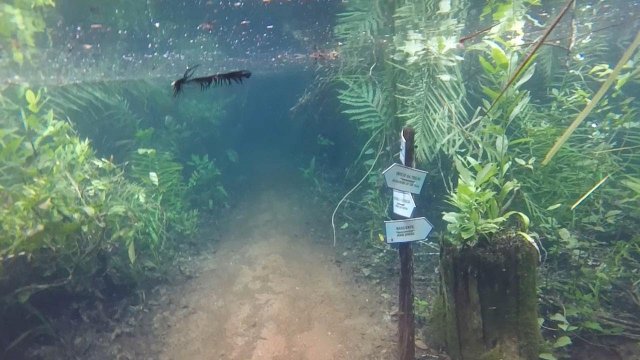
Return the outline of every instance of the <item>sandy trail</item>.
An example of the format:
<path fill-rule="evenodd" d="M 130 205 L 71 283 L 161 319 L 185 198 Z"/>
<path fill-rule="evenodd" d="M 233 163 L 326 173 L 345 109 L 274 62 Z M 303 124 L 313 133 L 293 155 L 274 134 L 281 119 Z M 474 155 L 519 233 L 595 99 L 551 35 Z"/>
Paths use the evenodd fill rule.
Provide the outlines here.
<path fill-rule="evenodd" d="M 198 277 L 182 285 L 178 291 L 170 295 L 173 310 L 158 315 L 154 321 L 164 323 L 156 339 L 160 344 L 160 359 L 255 359 L 294 360 L 369 359 L 392 359 L 394 327 L 376 295 L 356 286 L 350 276 L 333 262 L 333 249 L 326 247 L 329 242 L 326 213 L 319 218 L 312 202 L 302 194 L 291 192 L 292 186 L 261 186 L 251 189 L 253 195 L 249 196 L 231 212 L 216 251 L 198 267 Z"/>

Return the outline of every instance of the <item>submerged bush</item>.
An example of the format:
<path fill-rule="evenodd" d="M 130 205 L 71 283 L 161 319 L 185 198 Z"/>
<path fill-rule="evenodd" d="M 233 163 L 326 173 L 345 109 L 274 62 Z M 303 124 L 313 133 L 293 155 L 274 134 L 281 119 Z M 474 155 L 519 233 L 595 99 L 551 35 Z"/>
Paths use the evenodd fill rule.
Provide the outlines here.
<path fill-rule="evenodd" d="M 96 158 L 88 140 L 81 140 L 75 133 L 70 124 L 57 118 L 52 111 L 43 111 L 43 96 L 28 90 L 26 94 L 27 109 L 21 111 L 20 118 L 6 119 L 0 131 L 0 299 L 0 310 L 4 311 L 12 304 L 28 302 L 34 294 L 61 288 L 70 293 L 98 291 L 108 287 L 133 285 L 145 270 L 158 268 L 170 252 L 168 223 L 172 209 L 163 208 L 160 196 L 156 196 L 148 187 L 125 178 L 123 170 L 108 160 Z M 183 223 L 194 223 L 193 213 L 187 213 Z"/>

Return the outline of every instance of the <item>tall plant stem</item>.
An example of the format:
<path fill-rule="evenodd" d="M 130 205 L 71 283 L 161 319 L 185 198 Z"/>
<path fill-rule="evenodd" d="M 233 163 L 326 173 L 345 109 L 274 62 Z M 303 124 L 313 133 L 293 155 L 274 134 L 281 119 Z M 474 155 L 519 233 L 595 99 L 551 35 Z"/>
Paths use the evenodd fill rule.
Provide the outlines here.
<path fill-rule="evenodd" d="M 530 62 L 533 56 L 537 51 L 545 42 L 545 41 L 560 21 L 571 7 L 575 0 L 569 0 L 565 5 L 559 14 L 549 26 L 545 31 L 541 38 L 536 42 L 532 49 L 521 64 L 518 67 L 505 86 L 496 98 L 492 103 L 489 108 L 486 112 L 488 114 L 508 89 L 519 76 Z"/>
<path fill-rule="evenodd" d="M 571 210 L 573 210 L 588 197 L 608 179 L 610 175 L 607 175 L 595 185 L 586 193 L 582 196 L 571 206 Z"/>
<path fill-rule="evenodd" d="M 607 79 L 602 85 L 598 91 L 574 121 L 556 141 L 552 148 L 548 152 L 541 165 L 547 165 L 580 124 L 581 124 L 605 94 L 606 92 L 617 78 L 624 65 L 627 63 L 635 51 L 640 45 L 640 32 L 638 32 L 634 41 L 631 45 L 625 52 L 614 69 L 609 75 Z"/>
<path fill-rule="evenodd" d="M 372 164 L 370 168 L 366 174 L 362 178 L 350 191 L 346 193 L 336 206 L 332 214 L 331 221 L 333 232 L 333 245 L 335 248 L 337 242 L 335 220 L 335 216 L 341 204 L 346 200 L 349 195 L 359 187 L 374 169 L 378 159 L 381 154 L 384 147 L 385 142 L 385 138 L 383 133 L 383 139 L 381 140 L 380 147 Z"/>

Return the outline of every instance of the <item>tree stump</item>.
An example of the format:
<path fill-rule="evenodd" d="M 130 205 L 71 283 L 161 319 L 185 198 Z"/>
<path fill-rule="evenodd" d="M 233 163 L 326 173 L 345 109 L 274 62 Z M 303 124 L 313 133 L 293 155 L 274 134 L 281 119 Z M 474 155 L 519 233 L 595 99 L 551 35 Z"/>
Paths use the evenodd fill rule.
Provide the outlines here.
<path fill-rule="evenodd" d="M 440 292 L 433 314 L 433 330 L 439 332 L 436 337 L 446 348 L 450 356 L 456 360 L 537 360 L 541 339 L 538 317 L 536 272 L 539 256 L 535 248 L 519 235 L 511 232 L 496 235 L 471 247 L 465 245 L 461 248 L 446 244 L 441 247 L 441 260 L 440 265 L 441 277 Z"/>

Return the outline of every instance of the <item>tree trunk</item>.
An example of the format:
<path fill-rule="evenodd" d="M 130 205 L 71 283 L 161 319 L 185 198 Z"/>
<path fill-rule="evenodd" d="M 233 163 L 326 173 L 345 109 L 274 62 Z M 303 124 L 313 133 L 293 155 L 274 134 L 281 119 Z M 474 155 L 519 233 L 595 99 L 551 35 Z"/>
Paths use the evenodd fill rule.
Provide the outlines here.
<path fill-rule="evenodd" d="M 502 233 L 473 247 L 458 248 L 450 245 L 443 245 L 441 252 L 441 289 L 438 301 L 434 310 L 434 330 L 441 332 L 436 337 L 441 340 L 454 360 L 534 360 L 538 359 L 538 350 L 541 339 L 538 321 L 536 278 L 538 255 L 537 251 L 519 235 L 512 233 Z"/>

